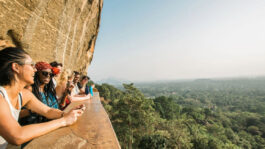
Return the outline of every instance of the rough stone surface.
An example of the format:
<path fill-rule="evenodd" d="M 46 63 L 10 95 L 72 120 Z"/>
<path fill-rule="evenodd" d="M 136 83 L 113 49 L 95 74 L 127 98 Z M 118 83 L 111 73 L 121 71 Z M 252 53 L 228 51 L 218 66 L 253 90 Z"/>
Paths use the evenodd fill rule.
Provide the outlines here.
<path fill-rule="evenodd" d="M 0 50 L 7 46 L 16 46 L 24 48 L 32 57 L 36 61 L 45 61 L 50 62 L 56 60 L 63 63 L 65 67 L 74 70 L 85 72 L 93 57 L 94 48 L 99 28 L 101 11 L 103 3 L 103 0 L 0 0 Z"/>
<path fill-rule="evenodd" d="M 100 101 L 99 93 L 95 93 L 92 101 L 86 100 L 88 101 L 76 102 L 72 103 L 66 108 L 66 112 L 77 105 L 83 102 L 86 106 L 86 109 L 83 114 L 74 125 L 67 127 L 61 128 L 45 135 L 35 139 L 26 146 L 25 149 L 76 149 L 74 148 L 81 149 L 120 149 L 120 146 L 115 134 L 108 116 Z"/>

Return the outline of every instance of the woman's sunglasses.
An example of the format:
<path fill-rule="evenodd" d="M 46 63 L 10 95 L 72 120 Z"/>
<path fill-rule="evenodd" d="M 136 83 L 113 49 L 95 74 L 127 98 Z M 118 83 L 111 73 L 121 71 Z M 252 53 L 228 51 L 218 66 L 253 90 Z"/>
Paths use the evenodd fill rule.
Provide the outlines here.
<path fill-rule="evenodd" d="M 53 73 L 44 71 L 41 71 L 41 74 L 46 77 L 50 76 L 51 78 L 53 75 Z"/>
<path fill-rule="evenodd" d="M 31 61 L 32 62 L 26 62 L 23 64 L 27 65 L 31 65 L 34 69 L 35 67 L 35 62 Z"/>

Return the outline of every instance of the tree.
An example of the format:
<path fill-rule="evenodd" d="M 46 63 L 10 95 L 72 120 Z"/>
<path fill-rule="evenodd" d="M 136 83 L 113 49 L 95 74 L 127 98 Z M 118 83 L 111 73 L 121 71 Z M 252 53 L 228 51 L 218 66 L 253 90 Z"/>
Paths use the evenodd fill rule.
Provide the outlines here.
<path fill-rule="evenodd" d="M 161 114 L 160 115 L 162 118 L 170 120 L 170 119 L 174 119 L 178 116 L 180 115 L 180 106 L 175 102 L 173 98 L 169 97 L 161 96 L 154 99 L 154 107 L 157 112 Z"/>
<path fill-rule="evenodd" d="M 139 142 L 141 137 L 151 131 L 152 127 L 152 123 L 154 120 L 154 110 L 152 107 L 153 103 L 152 100 L 146 99 L 142 93 L 131 84 L 123 84 L 125 91 L 123 91 L 123 95 L 118 99 L 113 102 L 112 120 L 116 133 L 119 137 L 119 139 L 122 143 L 120 144 L 124 147 L 121 148 L 127 148 L 132 149 L 133 145 L 137 145 Z"/>
<path fill-rule="evenodd" d="M 260 135 L 261 133 L 259 130 L 259 128 L 255 126 L 249 126 L 247 129 L 249 133 L 251 133 L 253 135 Z"/>
<path fill-rule="evenodd" d="M 158 135 L 147 135 L 143 137 L 142 138 L 138 146 L 139 148 L 140 149 L 164 149 L 166 148 L 167 140 L 164 136 Z"/>

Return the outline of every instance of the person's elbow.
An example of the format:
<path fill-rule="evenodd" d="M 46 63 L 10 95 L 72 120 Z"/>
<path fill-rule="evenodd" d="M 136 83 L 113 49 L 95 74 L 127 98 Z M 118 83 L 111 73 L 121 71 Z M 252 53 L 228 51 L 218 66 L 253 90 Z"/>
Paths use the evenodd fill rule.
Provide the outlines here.
<path fill-rule="evenodd" d="M 10 137 L 12 138 L 6 141 L 10 144 L 17 145 L 17 146 L 22 144 L 26 142 L 26 140 L 24 136 L 25 135 L 19 134 L 16 135 L 12 137 Z"/>
<path fill-rule="evenodd" d="M 13 140 L 7 143 L 18 146 L 24 143 L 22 140 L 16 140 L 18 139 L 14 140 Z"/>

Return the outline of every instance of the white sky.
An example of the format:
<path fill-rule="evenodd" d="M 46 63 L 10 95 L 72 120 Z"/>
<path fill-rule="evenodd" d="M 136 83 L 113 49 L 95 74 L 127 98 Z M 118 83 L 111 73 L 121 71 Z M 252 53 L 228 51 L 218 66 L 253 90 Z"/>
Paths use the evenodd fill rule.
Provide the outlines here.
<path fill-rule="evenodd" d="M 133 1 L 115 0 L 113 1 L 105 0 L 102 14 L 100 31 L 97 42 L 93 60 L 88 70 L 88 73 L 92 80 L 99 80 L 111 77 L 133 81 L 147 81 L 177 79 L 202 78 L 229 77 L 256 76 L 265 75 L 265 1 L 261 0 L 181 0 L 168 0 L 162 1 L 154 0 L 137 0 Z"/>

